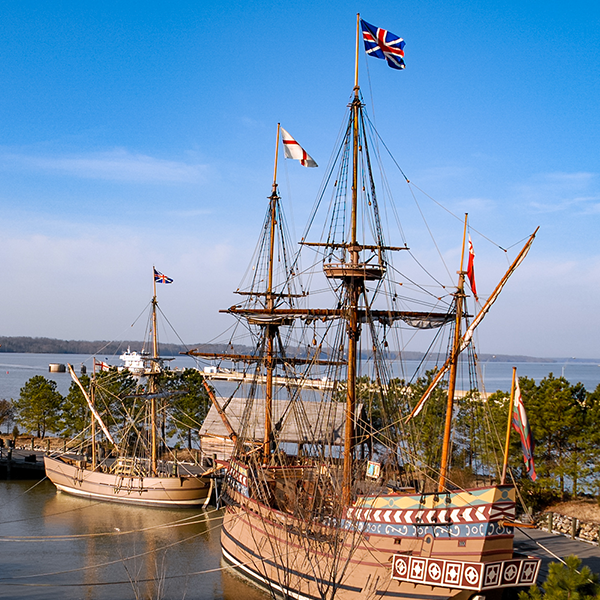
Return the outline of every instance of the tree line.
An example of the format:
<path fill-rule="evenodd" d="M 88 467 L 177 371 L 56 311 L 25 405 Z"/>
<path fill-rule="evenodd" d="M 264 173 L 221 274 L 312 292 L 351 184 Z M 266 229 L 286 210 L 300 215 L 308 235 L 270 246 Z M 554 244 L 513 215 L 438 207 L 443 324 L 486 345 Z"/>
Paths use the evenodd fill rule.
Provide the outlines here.
<path fill-rule="evenodd" d="M 62 396 L 55 381 L 37 374 L 27 381 L 20 391 L 19 397 L 11 402 L 6 400 L 0 401 L 0 423 L 12 419 L 18 427 L 42 439 L 51 434 L 70 439 L 80 439 L 83 444 L 90 429 L 92 415 L 88 402 L 77 383 L 72 382 L 66 396 Z M 128 371 L 112 369 L 95 374 L 93 378 L 82 374 L 79 379 L 110 433 L 125 446 L 135 444 L 144 425 L 136 424 L 145 420 L 147 427 L 148 383 L 133 377 Z M 158 422 L 164 445 L 170 439 L 178 447 L 192 448 L 197 437 L 197 433 L 210 407 L 210 401 L 204 386 L 204 376 L 196 369 L 186 369 L 182 371 L 164 371 L 157 378 L 157 387 L 160 391 L 158 403 Z"/>
<path fill-rule="evenodd" d="M 129 347 L 133 349 L 142 347 L 144 342 L 136 341 L 100 341 L 68 340 L 40 337 L 14 336 L 15 337 L 0 336 L 0 352 L 18 353 L 82 354 L 90 356 L 99 356 L 98 349 L 102 348 L 102 356 L 117 356 Z M 191 345 L 163 343 L 161 347 L 161 354 L 165 355 L 174 356 L 184 353 L 191 348 L 195 348 L 210 352 L 224 352 L 227 345 L 219 344 L 201 344 Z"/>

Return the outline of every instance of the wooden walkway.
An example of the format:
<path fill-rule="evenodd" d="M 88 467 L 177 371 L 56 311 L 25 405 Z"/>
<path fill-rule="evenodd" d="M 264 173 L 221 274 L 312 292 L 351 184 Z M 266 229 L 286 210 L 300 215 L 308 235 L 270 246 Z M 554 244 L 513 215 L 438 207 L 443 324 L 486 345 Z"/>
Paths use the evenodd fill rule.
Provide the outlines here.
<path fill-rule="evenodd" d="M 559 562 L 558 557 L 563 559 L 571 555 L 579 557 L 584 565 L 589 567 L 595 573 L 600 574 L 600 547 L 594 544 L 580 541 L 558 534 L 549 533 L 543 530 L 535 529 L 515 529 L 515 549 L 524 554 L 535 555 L 542 558 L 542 565 L 538 579 L 539 584 L 546 579 L 548 572 L 548 567 L 551 562 Z"/>

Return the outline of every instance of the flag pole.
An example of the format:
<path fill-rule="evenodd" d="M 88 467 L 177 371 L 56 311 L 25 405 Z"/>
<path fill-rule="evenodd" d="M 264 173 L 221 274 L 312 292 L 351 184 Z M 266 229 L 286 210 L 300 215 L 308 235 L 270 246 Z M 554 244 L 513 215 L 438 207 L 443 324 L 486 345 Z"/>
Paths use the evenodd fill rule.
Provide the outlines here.
<path fill-rule="evenodd" d="M 516 381 L 516 367 L 513 367 L 510 402 L 509 406 L 507 428 L 506 434 L 505 447 L 501 480 L 501 485 L 506 484 L 506 479 L 508 459 L 511 427 L 513 411 L 514 409 L 515 385 Z"/>
<path fill-rule="evenodd" d="M 359 61 L 359 49 L 360 17 L 360 13 L 357 13 L 356 41 L 355 58 L 355 81 L 354 90 L 358 89 L 358 83 Z"/>
<path fill-rule="evenodd" d="M 153 273 L 152 277 L 153 281 L 153 297 L 156 298 L 156 279 L 155 274 L 156 270 L 154 264 L 153 266 Z"/>
<path fill-rule="evenodd" d="M 276 148 L 275 152 L 274 169 L 273 182 L 273 186 L 272 190 L 274 194 L 276 192 L 277 182 L 278 157 L 278 152 L 280 133 L 280 123 L 278 123 L 277 126 Z"/>

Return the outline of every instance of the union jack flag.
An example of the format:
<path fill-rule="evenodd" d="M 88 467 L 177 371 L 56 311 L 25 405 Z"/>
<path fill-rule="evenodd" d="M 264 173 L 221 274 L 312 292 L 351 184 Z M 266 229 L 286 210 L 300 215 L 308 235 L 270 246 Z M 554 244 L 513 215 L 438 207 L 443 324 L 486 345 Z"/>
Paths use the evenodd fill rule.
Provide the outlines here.
<path fill-rule="evenodd" d="M 173 282 L 173 279 L 170 278 L 163 274 L 159 272 L 154 268 L 154 280 L 156 283 L 160 283 L 169 284 Z"/>
<path fill-rule="evenodd" d="M 404 57 L 404 50 L 405 43 L 403 39 L 386 30 L 374 26 L 361 19 L 361 25 L 366 53 L 371 56 L 386 60 L 388 65 L 393 68 L 401 70 L 405 68 Z"/>

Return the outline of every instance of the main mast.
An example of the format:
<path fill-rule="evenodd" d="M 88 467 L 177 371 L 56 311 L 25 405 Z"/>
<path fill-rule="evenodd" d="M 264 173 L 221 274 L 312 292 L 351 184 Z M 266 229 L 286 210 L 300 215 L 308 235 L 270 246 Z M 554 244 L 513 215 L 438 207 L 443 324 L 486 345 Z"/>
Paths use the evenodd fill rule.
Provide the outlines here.
<path fill-rule="evenodd" d="M 151 398 L 150 410 L 151 424 L 151 475 L 156 477 L 157 471 L 157 405 L 156 392 L 157 390 L 156 379 L 158 372 L 158 360 L 159 356 L 158 349 L 157 316 L 157 307 L 156 280 L 154 276 L 155 269 L 153 266 L 153 287 L 152 310 L 152 358 L 149 376 L 149 391 Z"/>
<path fill-rule="evenodd" d="M 348 348 L 347 387 L 344 457 L 342 500 L 344 506 L 350 504 L 352 496 L 353 464 L 353 455 L 355 439 L 356 386 L 357 364 L 357 352 L 358 338 L 360 334 L 358 323 L 358 306 L 359 298 L 363 288 L 363 280 L 351 275 L 345 282 L 349 302 L 347 324 Z M 359 113 L 361 109 L 358 80 L 359 24 L 359 14 L 357 17 L 356 51 L 354 96 L 351 107 L 352 121 L 352 170 L 350 262 L 352 272 L 358 271 L 359 253 L 357 245 L 358 163 Z"/>

